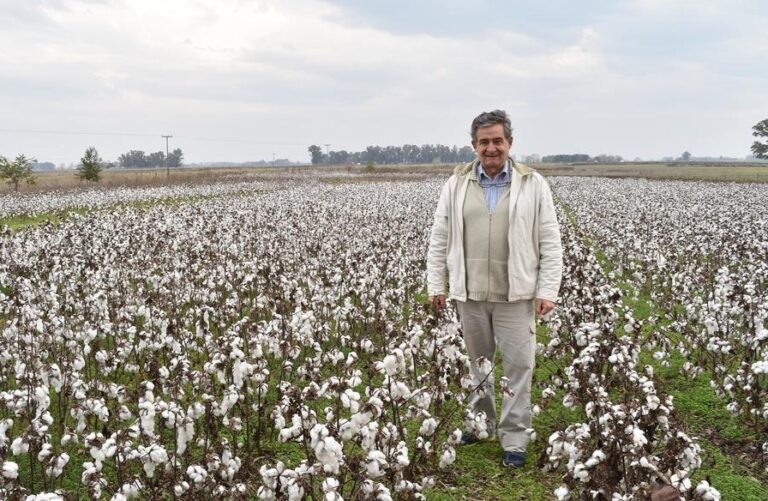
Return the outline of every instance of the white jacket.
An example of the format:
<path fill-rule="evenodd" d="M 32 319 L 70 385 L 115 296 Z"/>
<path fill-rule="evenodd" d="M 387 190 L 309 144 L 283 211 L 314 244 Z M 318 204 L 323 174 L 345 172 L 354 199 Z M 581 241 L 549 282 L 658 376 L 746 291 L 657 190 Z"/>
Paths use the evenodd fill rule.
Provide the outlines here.
<path fill-rule="evenodd" d="M 508 301 L 514 301 L 537 298 L 556 301 L 562 276 L 562 248 L 558 223 L 550 189 L 543 176 L 526 166 L 509 160 L 512 164 L 509 207 L 509 230 L 508 234 L 509 252 L 508 270 L 509 282 Z M 463 206 L 469 179 L 477 160 L 458 167 L 443 187 L 434 216 L 427 257 L 427 283 L 429 296 L 448 294 L 449 298 L 461 301 L 467 300 L 463 236 Z"/>

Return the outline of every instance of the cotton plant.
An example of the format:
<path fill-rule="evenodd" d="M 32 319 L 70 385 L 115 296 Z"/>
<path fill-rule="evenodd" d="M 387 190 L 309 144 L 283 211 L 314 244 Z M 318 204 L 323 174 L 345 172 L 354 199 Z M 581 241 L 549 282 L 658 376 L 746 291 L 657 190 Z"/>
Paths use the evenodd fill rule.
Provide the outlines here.
<path fill-rule="evenodd" d="M 675 483 L 674 474 L 687 476 L 701 465 L 700 448 L 683 433 L 675 430 L 672 399 L 660 393 L 655 386 L 652 367 L 639 367 L 640 346 L 635 337 L 643 328 L 643 323 L 635 318 L 618 303 L 621 295 L 614 292 L 596 260 L 591 258 L 591 252 L 567 227 L 564 233 L 566 266 L 580 271 L 573 274 L 581 280 L 577 288 L 567 288 L 563 298 L 564 312 L 553 336 L 557 341 L 542 347 L 543 353 L 558 359 L 571 359 L 571 363 L 544 385 L 542 405 L 549 405 L 559 389 L 563 391 L 562 402 L 565 407 L 584 409 L 585 422 L 571 425 L 550 435 L 546 449 L 546 468 L 553 469 L 565 468 L 565 484 L 554 492 L 558 500 L 595 492 L 620 498 L 649 495 L 649 486 L 662 479 L 678 488 L 689 486 L 683 481 Z M 586 309 L 578 306 L 585 297 L 600 298 L 608 307 Z M 615 403 L 611 398 L 611 389 L 629 397 Z M 623 311 L 624 328 L 619 331 L 617 311 Z M 626 483 L 625 478 L 634 478 L 633 483 Z M 659 455 L 648 453 L 656 450 Z"/>
<path fill-rule="evenodd" d="M 83 208 L 88 211 L 53 225 L 0 234 L 0 336 L 1 405 L 7 413 L 0 422 L 0 447 L 6 447 L 1 487 L 14 494 L 31 487 L 21 469 L 54 484 L 64 476 L 79 476 L 89 494 L 114 499 L 150 497 L 159 493 L 190 498 L 206 493 L 219 498 L 316 499 L 427 497 L 440 469 L 452 469 L 463 429 L 485 437 L 491 433 L 484 414 L 465 412 L 468 396 L 476 387 L 454 310 L 439 315 L 419 304 L 425 247 L 440 181 L 400 182 L 394 177 L 387 184 L 335 186 L 295 179 L 139 189 L 90 189 L 0 199 L 0 211 L 15 214 Z M 574 499 L 601 476 L 614 451 L 595 446 L 599 436 L 631 455 L 644 479 L 685 470 L 688 479 L 701 458 L 693 437 L 679 436 L 672 405 L 638 361 L 639 349 L 648 349 L 664 362 L 670 349 L 688 350 L 690 375 L 703 371 L 703 352 L 717 358 L 716 388 L 739 414 L 762 418 L 761 380 L 766 306 L 759 301 L 766 284 L 740 276 L 761 277 L 760 238 L 727 237 L 707 212 L 689 229 L 660 214 L 637 221 L 632 196 L 650 206 L 674 193 L 673 187 L 629 181 L 622 190 L 606 179 L 593 189 L 578 179 L 557 179 L 552 182 L 584 228 L 617 266 L 608 278 L 563 215 L 563 236 L 568 252 L 560 313 L 548 321 L 552 338 L 536 351 L 563 366 L 544 383 L 548 389 L 537 410 L 565 398 L 578 412 L 593 404 L 583 423 L 590 435 L 561 436 L 563 449 L 556 451 Z M 635 297 L 641 289 L 666 305 L 676 296 L 686 303 L 672 319 L 629 318 L 617 305 L 623 295 Z M 742 193 L 722 186 L 724 196 L 705 185 L 694 199 L 733 199 L 757 208 L 762 192 L 751 186 Z M 290 462 L 264 459 L 278 439 L 306 456 Z M 719 268 L 711 282 L 697 278 L 698 256 L 715 253 Z M 626 407 L 608 397 L 618 376 L 638 402 Z M 674 347 L 664 341 L 670 320 L 679 324 L 692 343 Z M 138 208 L 119 202 L 160 199 L 179 196 L 179 205 Z M 753 212 L 743 209 L 735 219 L 735 229 L 757 228 Z M 729 359 L 750 350 L 756 353 L 735 371 L 727 371 Z M 618 290 L 611 280 L 630 280 L 636 291 Z M 737 275 L 739 262 L 750 262 L 743 275 Z M 631 496 L 636 484 L 614 496 Z M 28 466 L 25 453 L 42 460 Z M 685 495 L 693 496 L 699 486 L 692 484 Z M 119 483 L 103 471 L 119 472 Z M 740 325 L 755 327 L 745 336 Z M 71 453 L 82 447 L 85 459 Z"/>

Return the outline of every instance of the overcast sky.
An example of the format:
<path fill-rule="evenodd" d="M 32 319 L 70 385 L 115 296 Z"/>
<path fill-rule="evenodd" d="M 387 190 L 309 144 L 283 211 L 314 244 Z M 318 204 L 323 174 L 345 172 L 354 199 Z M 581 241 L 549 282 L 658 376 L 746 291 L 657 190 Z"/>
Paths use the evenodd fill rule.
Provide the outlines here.
<path fill-rule="evenodd" d="M 469 124 L 477 112 L 500 108 L 509 111 L 515 130 L 514 154 L 557 153 L 619 154 L 629 159 L 678 156 L 687 149 L 695 156 L 746 156 L 752 143 L 751 126 L 768 116 L 768 2 L 757 0 L 488 1 L 484 0 L 240 0 L 0 0 L 0 154 L 10 158 L 19 153 L 56 163 L 78 162 L 87 146 L 95 146 L 106 160 L 129 150 L 157 151 L 166 148 L 161 134 L 173 134 L 169 147 L 183 149 L 186 162 L 268 160 L 273 157 L 308 161 L 307 145 L 328 143 L 333 150 L 359 151 L 368 145 L 467 144 Z"/>

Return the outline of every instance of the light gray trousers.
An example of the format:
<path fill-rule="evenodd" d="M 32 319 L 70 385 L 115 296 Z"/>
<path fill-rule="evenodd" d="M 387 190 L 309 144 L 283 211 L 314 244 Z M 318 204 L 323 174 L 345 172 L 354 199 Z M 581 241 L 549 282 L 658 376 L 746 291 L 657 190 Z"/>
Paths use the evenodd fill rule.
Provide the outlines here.
<path fill-rule="evenodd" d="M 472 362 L 472 371 L 476 382 L 485 381 L 489 383 L 485 392 L 474 392 L 470 397 L 470 404 L 474 410 L 484 410 L 489 422 L 489 431 L 496 427 L 502 448 L 506 451 L 525 451 L 530 439 L 525 430 L 531 427 L 531 382 L 534 366 L 536 346 L 534 300 L 529 300 L 507 303 L 500 303 L 468 300 L 457 304 L 468 354 Z M 504 375 L 509 381 L 503 396 L 500 418 L 497 423 L 495 404 L 493 374 L 483 373 L 476 362 L 480 356 L 494 363 L 497 345 L 501 354 Z"/>

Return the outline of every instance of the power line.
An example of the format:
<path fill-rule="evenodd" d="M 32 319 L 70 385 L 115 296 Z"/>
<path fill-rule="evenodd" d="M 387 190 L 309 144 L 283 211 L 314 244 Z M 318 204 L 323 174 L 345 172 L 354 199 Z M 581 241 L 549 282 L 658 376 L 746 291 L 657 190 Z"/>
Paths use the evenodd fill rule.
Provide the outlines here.
<path fill-rule="evenodd" d="M 153 134 L 118 132 L 96 132 L 74 131 L 39 130 L 25 129 L 14 129 L 0 128 L 0 132 L 24 133 L 39 134 L 68 135 L 90 135 L 113 136 L 149 137 L 157 137 Z"/>
<path fill-rule="evenodd" d="M 121 132 L 100 132 L 78 131 L 45 130 L 0 128 L 0 132 L 35 134 L 58 135 L 86 135 L 123 137 L 157 137 L 158 134 Z M 303 142 L 299 143 L 288 143 L 268 142 L 244 139 L 203 137 L 195 136 L 175 136 L 176 139 L 186 140 L 203 141 L 265 145 L 290 146 L 303 146 L 307 144 Z"/>

